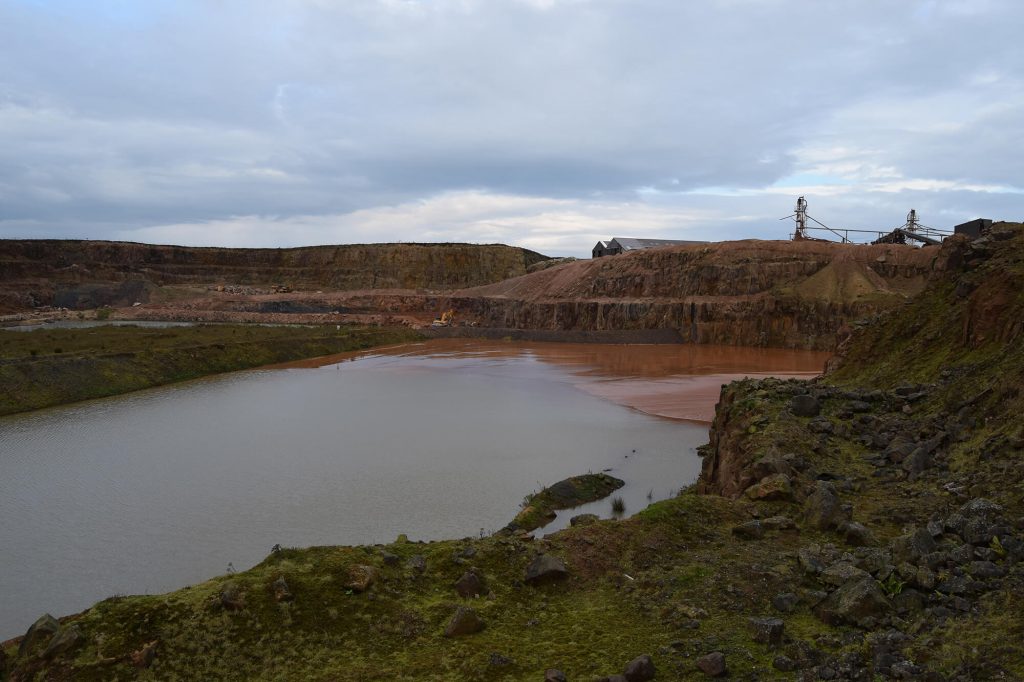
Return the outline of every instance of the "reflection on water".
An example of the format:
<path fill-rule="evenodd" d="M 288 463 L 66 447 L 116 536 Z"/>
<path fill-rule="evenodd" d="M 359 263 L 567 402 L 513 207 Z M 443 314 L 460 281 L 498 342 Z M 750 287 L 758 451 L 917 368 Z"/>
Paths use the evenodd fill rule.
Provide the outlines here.
<path fill-rule="evenodd" d="M 0 639 L 18 634 L 41 613 L 67 614 L 113 594 L 167 591 L 223 573 L 229 562 L 240 569 L 262 560 L 271 547 L 388 542 L 403 532 L 415 539 L 458 537 L 494 531 L 514 516 L 525 493 L 568 476 L 606 469 L 628 482 L 622 493 L 630 514 L 645 506 L 648 489 L 660 500 L 695 479 L 700 467 L 694 448 L 706 440 L 706 426 L 655 417 L 607 399 L 596 387 L 629 381 L 634 399 L 640 386 L 697 371 L 715 372 L 728 365 L 726 357 L 655 346 L 584 346 L 442 340 L 340 358 L 322 367 L 244 372 L 0 419 L 0 630 Z M 798 356 L 768 360 L 756 350 L 743 367 L 788 373 L 805 369 Z"/>

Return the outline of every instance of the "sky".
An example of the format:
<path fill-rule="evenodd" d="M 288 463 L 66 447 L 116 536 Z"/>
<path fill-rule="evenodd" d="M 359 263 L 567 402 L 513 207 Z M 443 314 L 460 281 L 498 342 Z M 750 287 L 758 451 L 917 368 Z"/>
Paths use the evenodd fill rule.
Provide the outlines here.
<path fill-rule="evenodd" d="M 277 247 L 337 243 L 450 241 L 513 244 L 557 256 L 587 256 L 596 241 L 617 236 L 705 240 L 789 237 L 796 197 L 806 195 L 811 216 L 834 228 L 892 229 L 914 208 L 925 225 L 944 229 L 976 217 L 1024 219 L 1024 4 L 1017 0 L 267 0 L 0 0 L 0 237 L 113 239 L 184 245 Z"/>

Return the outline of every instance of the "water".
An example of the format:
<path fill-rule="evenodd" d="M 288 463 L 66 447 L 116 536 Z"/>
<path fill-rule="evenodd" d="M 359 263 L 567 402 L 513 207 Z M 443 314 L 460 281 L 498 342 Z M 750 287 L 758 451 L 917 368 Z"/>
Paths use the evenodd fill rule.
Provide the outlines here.
<path fill-rule="evenodd" d="M 166 592 L 225 572 L 229 563 L 241 571 L 265 557 L 271 547 L 389 542 L 402 532 L 414 539 L 456 538 L 496 530 L 514 517 L 525 494 L 571 475 L 607 469 L 624 480 L 627 514 L 640 511 L 650 490 L 661 500 L 697 478 L 700 463 L 694 449 L 708 438 L 705 424 L 657 417 L 626 405 L 644 402 L 643 385 L 656 392 L 697 372 L 713 381 L 749 364 L 756 370 L 792 373 L 820 367 L 820 354 L 766 355 L 729 362 L 676 347 L 640 346 L 605 347 L 445 340 L 332 359 L 332 364 L 243 372 L 0 419 L 0 639 L 19 634 L 41 613 L 68 614 L 114 594 Z M 580 510 L 561 514 L 557 526 Z M 608 500 L 594 504 L 610 513 Z"/>

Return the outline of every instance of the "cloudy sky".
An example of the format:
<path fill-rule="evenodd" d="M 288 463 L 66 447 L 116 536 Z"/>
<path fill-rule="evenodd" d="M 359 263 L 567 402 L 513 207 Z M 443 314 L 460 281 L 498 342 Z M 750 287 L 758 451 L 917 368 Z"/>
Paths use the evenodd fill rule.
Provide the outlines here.
<path fill-rule="evenodd" d="M 783 221 L 800 193 L 808 196 L 811 216 L 838 227 L 892 228 L 914 207 L 928 226 L 945 227 L 979 216 L 1020 220 L 1024 213 L 1024 4 L 1017 0 L 278 0 L 0 0 L 0 237 L 68 237 L 204 245 L 280 246 L 383 241 L 506 242 L 557 255 L 586 255 L 595 241 L 618 235 L 691 239 L 785 238 L 793 225 Z"/>

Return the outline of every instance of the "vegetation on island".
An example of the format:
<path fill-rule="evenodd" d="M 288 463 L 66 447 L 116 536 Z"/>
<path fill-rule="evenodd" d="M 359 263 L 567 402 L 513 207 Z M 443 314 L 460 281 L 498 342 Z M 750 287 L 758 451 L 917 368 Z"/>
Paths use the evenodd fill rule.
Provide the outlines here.
<path fill-rule="evenodd" d="M 605 497 L 625 485 L 624 481 L 602 472 L 597 474 L 587 474 L 568 478 L 529 495 L 523 500 L 523 507 L 506 529 L 510 531 L 532 531 L 549 523 L 555 518 L 557 510 L 570 509 Z"/>

